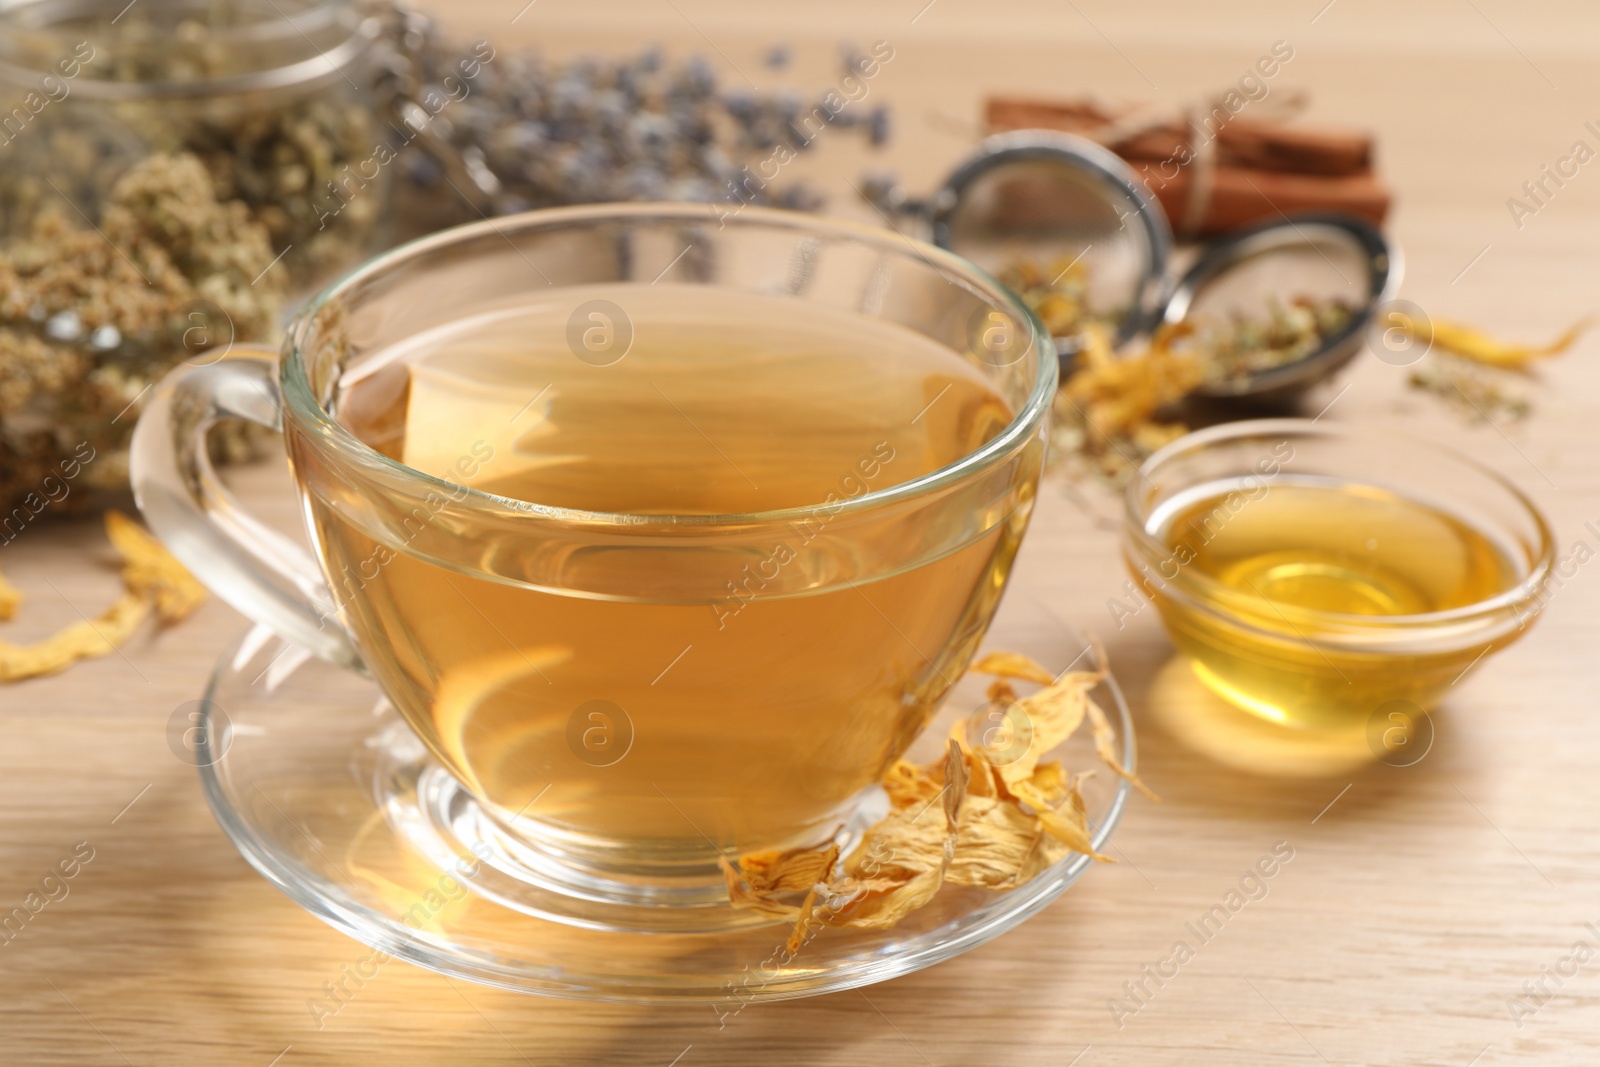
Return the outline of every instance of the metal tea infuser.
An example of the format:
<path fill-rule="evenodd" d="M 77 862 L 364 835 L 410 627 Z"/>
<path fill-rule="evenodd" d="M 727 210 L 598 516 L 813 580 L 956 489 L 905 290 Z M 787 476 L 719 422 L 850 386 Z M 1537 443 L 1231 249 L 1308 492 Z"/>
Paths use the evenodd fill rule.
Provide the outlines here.
<path fill-rule="evenodd" d="M 1285 364 L 1201 385 L 1195 392 L 1215 398 L 1262 400 L 1285 399 L 1334 374 L 1360 351 L 1378 306 L 1393 296 L 1401 276 L 1401 255 L 1373 225 L 1353 216 L 1330 214 L 1289 215 L 1206 242 L 1183 275 L 1168 268 L 1174 256 L 1173 230 L 1163 209 L 1128 164 L 1105 147 L 1077 135 L 1043 130 L 1019 130 L 988 137 L 926 201 L 911 200 L 901 188 L 880 184 L 867 195 L 883 211 L 924 220 L 931 241 L 998 275 L 1021 260 L 1041 261 L 1062 274 L 1081 263 L 1086 269 L 1088 311 L 1111 324 L 1114 344 L 1202 315 L 1258 311 L 1298 294 L 1336 298 L 1352 309 L 1348 319 L 1307 354 Z M 1082 343 L 1079 336 L 1058 336 L 1055 344 L 1065 372 Z"/>

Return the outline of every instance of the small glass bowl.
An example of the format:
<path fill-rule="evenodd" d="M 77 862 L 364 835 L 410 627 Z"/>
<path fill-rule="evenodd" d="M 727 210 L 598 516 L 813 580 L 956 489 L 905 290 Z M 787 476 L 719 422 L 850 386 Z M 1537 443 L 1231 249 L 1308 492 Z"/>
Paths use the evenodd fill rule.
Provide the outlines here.
<path fill-rule="evenodd" d="M 1435 707 L 1448 691 L 1489 654 L 1520 638 L 1543 605 L 1556 547 L 1549 524 L 1524 494 L 1496 473 L 1448 449 L 1374 429 L 1297 418 L 1234 422 L 1185 436 L 1149 457 L 1126 493 L 1123 550 L 1136 592 L 1154 603 L 1170 636 L 1206 687 L 1240 710 L 1287 727 L 1344 733 L 1366 729 L 1397 708 L 1410 717 Z M 1198 534 L 1206 540 L 1278 486 L 1343 487 L 1390 494 L 1445 514 L 1486 539 L 1503 558 L 1504 578 L 1498 594 L 1460 607 L 1415 614 L 1359 614 L 1317 610 L 1241 590 L 1199 570 L 1164 535 L 1164 529 L 1186 508 L 1229 488 Z M 1144 600 L 1124 605 L 1127 612 L 1141 611 Z"/>

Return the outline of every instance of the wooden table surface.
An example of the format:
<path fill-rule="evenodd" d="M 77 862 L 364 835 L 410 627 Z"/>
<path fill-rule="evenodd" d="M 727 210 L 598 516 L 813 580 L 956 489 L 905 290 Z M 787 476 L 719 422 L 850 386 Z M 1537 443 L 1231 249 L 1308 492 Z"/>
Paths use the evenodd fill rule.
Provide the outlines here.
<path fill-rule="evenodd" d="M 77 847 L 94 857 L 0 955 L 0 1062 L 7 1064 L 642 1064 L 1184 1064 L 1594 1064 L 1600 1039 L 1600 901 L 1595 644 L 1600 568 L 1579 567 L 1528 638 L 1491 660 L 1449 697 L 1432 751 L 1419 764 L 1316 777 L 1251 774 L 1200 753 L 1183 740 L 1185 720 L 1153 699 L 1171 650 L 1148 611 L 1118 631 L 1104 605 L 1121 590 L 1113 534 L 1054 483 L 1047 488 L 998 626 L 1013 633 L 1049 612 L 1104 637 L 1139 721 L 1142 770 L 1165 803 L 1136 799 L 1114 841 L 1124 862 L 1097 868 L 1028 925 L 937 968 L 864 991 L 746 1009 L 721 1029 L 709 1007 L 637 1008 L 536 999 L 460 984 L 405 966 L 387 969 L 320 1030 L 306 1002 L 364 950 L 293 905 L 244 864 L 212 821 L 192 771 L 167 749 L 168 715 L 198 694 L 209 667 L 242 622 L 215 600 L 180 628 L 138 636 L 118 654 L 0 692 L 0 911 L 10 911 Z M 1399 203 L 1390 228 L 1407 255 L 1404 295 L 1431 311 L 1537 340 L 1596 308 L 1600 258 L 1600 162 L 1588 165 L 1519 228 L 1506 201 L 1580 139 L 1600 147 L 1583 122 L 1600 118 L 1600 12 L 1574 3 L 1432 0 L 1399 11 L 1373 0 L 1221 4 L 928 0 L 764 6 L 707 0 L 642 0 L 586 6 L 567 0 L 522 0 L 473 0 L 439 8 L 448 26 L 506 49 L 623 51 L 651 41 L 706 54 L 733 81 L 826 85 L 840 41 L 890 40 L 896 53 L 870 91 L 895 109 L 896 140 L 878 157 L 841 139 L 808 163 L 841 210 L 859 214 L 841 180 L 870 165 L 897 169 L 921 193 L 970 146 L 983 92 L 1097 90 L 1112 98 L 1178 100 L 1227 85 L 1280 39 L 1295 51 L 1273 87 L 1310 89 L 1313 117 L 1374 128 Z M 1537 412 L 1522 424 L 1476 425 L 1405 386 L 1407 372 L 1366 356 L 1313 403 L 1338 420 L 1396 428 L 1457 445 L 1518 482 L 1549 511 L 1564 547 L 1600 544 L 1583 523 L 1600 518 L 1600 336 L 1589 337 L 1532 383 Z M 6 638 L 39 637 L 111 601 L 118 579 L 96 522 L 35 527 L 0 553 L 0 565 L 31 598 Z M 1280 841 L 1295 851 L 1268 888 L 1130 1016 L 1109 1006 Z M 248 502 L 284 525 L 294 522 L 282 467 L 261 464 L 233 476 Z M 780 76 L 758 62 L 775 41 L 793 46 L 796 66 Z M 1089 513 L 1114 515 L 1112 501 L 1091 490 Z"/>

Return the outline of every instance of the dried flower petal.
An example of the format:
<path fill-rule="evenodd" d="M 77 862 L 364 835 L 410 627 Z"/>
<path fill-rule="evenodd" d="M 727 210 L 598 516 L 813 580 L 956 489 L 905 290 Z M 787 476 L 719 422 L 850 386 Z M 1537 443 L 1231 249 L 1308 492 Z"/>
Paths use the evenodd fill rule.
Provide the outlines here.
<path fill-rule="evenodd" d="M 821 849 L 809 848 L 751 854 L 741 857 L 739 866 L 741 874 L 754 893 L 769 896 L 780 893 L 804 890 L 829 878 L 840 851 L 838 844 L 831 844 Z"/>
<path fill-rule="evenodd" d="M 949 823 L 930 805 L 920 810 L 906 809 L 891 811 L 864 834 L 862 840 L 846 859 L 843 870 L 847 876 L 858 881 L 878 881 L 903 882 L 925 871 L 942 865 L 945 840 L 949 833 Z"/>
<path fill-rule="evenodd" d="M 203 600 L 204 590 L 156 540 L 119 512 L 106 512 L 107 533 L 124 562 L 122 577 L 127 592 L 96 618 L 78 621 L 44 641 L 22 646 L 0 642 L 0 683 L 59 672 L 79 660 L 107 655 L 131 636 L 154 608 L 163 623 L 171 623 L 186 617 Z M 18 597 L 9 599 L 9 607 L 14 608 Z M 10 617 L 7 610 L 0 617 Z"/>
<path fill-rule="evenodd" d="M 8 682 L 59 672 L 79 660 L 107 655 L 130 636 L 150 612 L 150 602 L 136 594 L 126 594 L 95 619 L 76 622 L 44 641 L 22 647 L 0 642 L 0 681 Z"/>
<path fill-rule="evenodd" d="M 23 594 L 10 583 L 3 574 L 0 574 L 0 620 L 7 620 L 14 617 L 24 598 Z"/>
<path fill-rule="evenodd" d="M 987 691 L 989 701 L 1008 704 L 1015 702 L 1018 696 L 1015 690 L 1005 679 L 1001 678 L 991 683 Z"/>
<path fill-rule="evenodd" d="M 966 796 L 970 776 L 966 756 L 959 742 L 953 739 L 948 742 L 943 799 L 943 806 L 948 828 L 953 830 L 959 825 L 961 806 Z"/>
<path fill-rule="evenodd" d="M 1005 787 L 998 775 L 998 768 L 981 756 L 968 751 L 965 737 L 952 736 L 950 740 L 961 748 L 967 760 L 968 774 L 966 782 L 966 795 L 970 797 L 982 797 L 993 798 L 1002 796 Z M 956 725 L 962 735 L 965 735 L 967 720 L 960 720 Z"/>
<path fill-rule="evenodd" d="M 838 911 L 839 918 L 834 924 L 864 929 L 888 929 L 898 924 L 906 915 L 928 903 L 937 893 L 944 880 L 945 871 L 942 865 L 927 869 L 902 882 L 879 880 L 862 884 L 866 887 L 855 900 Z"/>
<path fill-rule="evenodd" d="M 1092 325 L 1085 333 L 1085 343 L 1079 354 L 1080 367 L 1064 384 L 1062 394 L 1080 413 L 1091 429 L 1109 441 L 1125 437 L 1139 426 L 1149 422 L 1157 411 L 1187 395 L 1205 379 L 1204 363 L 1196 354 L 1174 351 L 1173 342 L 1189 331 L 1181 324 L 1160 327 L 1144 352 L 1117 357 L 1112 353 L 1108 334 L 1102 326 Z"/>
<path fill-rule="evenodd" d="M 777 919 L 790 919 L 796 916 L 798 910 L 795 905 L 758 893 L 742 878 L 739 868 L 720 855 L 717 863 L 723 875 L 731 906 L 737 908 L 751 910 L 766 917 Z"/>
<path fill-rule="evenodd" d="M 1419 341 L 1430 341 L 1436 347 L 1488 366 L 1511 369 L 1520 369 L 1537 360 L 1561 354 L 1568 350 L 1594 322 L 1591 317 L 1578 320 L 1552 343 L 1542 346 L 1521 345 L 1504 342 L 1475 327 L 1440 319 L 1412 324 L 1412 332 Z"/>
<path fill-rule="evenodd" d="M 930 802 L 940 794 L 942 783 L 922 767 L 905 760 L 897 760 L 883 776 L 881 783 L 894 807 L 920 806 Z"/>
<path fill-rule="evenodd" d="M 1021 884 L 1035 873 L 1031 860 L 1037 851 L 1043 835 L 1040 819 L 1003 800 L 972 798 L 962 820 L 956 853 L 947 873 L 947 880 L 954 884 L 995 889 L 1009 889 Z"/>
<path fill-rule="evenodd" d="M 967 747 L 965 720 L 953 725 L 943 761 L 920 766 L 901 760 L 892 765 L 881 780 L 892 810 L 869 828 L 841 864 L 836 841 L 815 848 L 750 854 L 733 863 L 720 859 L 731 904 L 794 923 L 785 948 L 795 954 L 817 926 L 887 929 L 932 900 L 944 882 L 1003 891 L 1023 884 L 1072 851 L 1109 863 L 1094 847 L 1078 776 L 1070 776 L 1058 762 L 1040 760 L 1090 719 L 1098 752 L 1109 767 L 1143 787 L 1116 759 L 1113 728 L 1088 693 L 1106 677 L 1103 672 L 1069 672 L 1057 678 L 1025 655 L 996 652 L 980 659 L 974 669 L 1003 676 L 989 687 L 991 699 L 1002 699 L 1027 715 L 1032 725 L 1029 747 L 1020 759 L 998 767 Z M 1040 690 L 1019 701 L 1006 676 L 1040 683 Z M 806 897 L 797 905 L 791 901 L 802 889 Z M 941 800 L 942 820 L 932 812 Z"/>
<path fill-rule="evenodd" d="M 804 943 L 808 931 L 811 926 L 818 894 L 814 885 L 807 893 L 797 913 L 794 926 L 785 946 L 789 956 L 797 953 Z"/>
<path fill-rule="evenodd" d="M 1059 762 L 1053 760 L 1040 763 L 1035 769 L 1033 775 L 1024 783 L 1018 783 L 1019 787 L 1025 785 L 1037 799 L 1029 799 L 1028 803 L 1038 806 L 1038 802 L 1053 809 L 1066 800 L 1074 787 L 1075 780 L 1067 773 Z"/>
<path fill-rule="evenodd" d="M 971 672 L 1034 682 L 1041 685 L 1051 685 L 1055 680 L 1055 675 L 1024 654 L 1005 652 L 993 652 L 984 656 L 969 668 Z"/>
<path fill-rule="evenodd" d="M 114 547 L 124 560 L 123 579 L 130 592 L 153 598 L 157 613 L 163 623 L 177 622 L 188 616 L 205 598 L 205 589 L 153 536 L 125 515 L 109 509 L 106 514 L 107 532 Z"/>
<path fill-rule="evenodd" d="M 1097 752 L 1103 762 L 1114 772 L 1132 784 L 1151 800 L 1159 801 L 1159 797 L 1144 784 L 1137 776 L 1122 765 L 1116 756 L 1115 745 L 1115 732 L 1111 726 L 1103 710 L 1091 701 L 1086 701 L 1086 707 L 1090 718 L 1092 733 Z"/>
<path fill-rule="evenodd" d="M 1095 851 L 1077 778 L 1063 781 L 1058 784 L 1052 780 L 1041 781 L 1041 774 L 1036 774 L 1034 778 L 1018 784 L 1016 788 L 1017 798 L 1032 807 L 1044 830 L 1069 850 L 1078 852 L 1104 862 L 1112 862 L 1109 858 Z M 1052 768 L 1052 772 L 1043 776 L 1053 780 L 1060 772 L 1059 764 L 1050 764 L 1040 768 L 1041 773 Z"/>
<path fill-rule="evenodd" d="M 1000 778 L 1008 785 L 1031 778 L 1041 757 L 1055 748 L 1076 732 L 1083 722 L 1090 704 L 1089 693 L 1105 676 L 1100 672 L 1069 672 L 1052 684 L 1018 701 L 1017 706 L 1026 716 L 1032 730 L 1028 749 L 1017 759 L 997 768 Z"/>

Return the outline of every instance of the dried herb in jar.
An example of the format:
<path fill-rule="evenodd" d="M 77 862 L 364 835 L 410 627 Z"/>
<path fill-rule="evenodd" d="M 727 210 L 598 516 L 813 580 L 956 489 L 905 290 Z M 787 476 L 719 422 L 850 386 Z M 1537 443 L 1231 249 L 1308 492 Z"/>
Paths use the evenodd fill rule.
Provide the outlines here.
<path fill-rule="evenodd" d="M 90 489 L 124 487 L 127 475 L 126 447 L 145 392 L 179 360 L 212 361 L 233 341 L 268 338 L 284 296 L 281 276 L 259 273 L 273 255 L 267 234 L 241 202 L 219 202 L 206 169 L 195 157 L 157 155 L 137 165 L 117 182 L 95 229 L 57 211 L 42 212 L 27 235 L 0 245 L 0 544 L 13 539 L 46 510 L 71 511 L 88 503 Z M 222 445 L 239 452 L 248 446 L 236 427 Z"/>
<path fill-rule="evenodd" d="M 26 233 L 36 215 L 59 207 L 96 217 L 122 174 L 149 156 L 189 152 L 203 163 L 219 199 L 245 202 L 267 233 L 270 261 L 279 254 L 296 290 L 312 289 L 379 248 L 390 174 L 380 169 L 356 173 L 390 135 L 378 89 L 379 24 L 349 0 L 287 0 L 264 8 L 237 0 L 145 0 L 119 13 L 116 8 L 46 7 L 46 0 L 22 0 L 12 12 L 0 14 L 0 53 L 13 75 L 55 70 L 60 55 L 81 55 L 67 89 L 6 145 L 12 161 L 0 174 L 0 222 L 11 235 Z M 329 215 L 323 205 L 335 190 L 351 188 L 361 191 L 345 209 Z M 10 85 L 18 95 L 32 87 L 31 81 Z"/>

